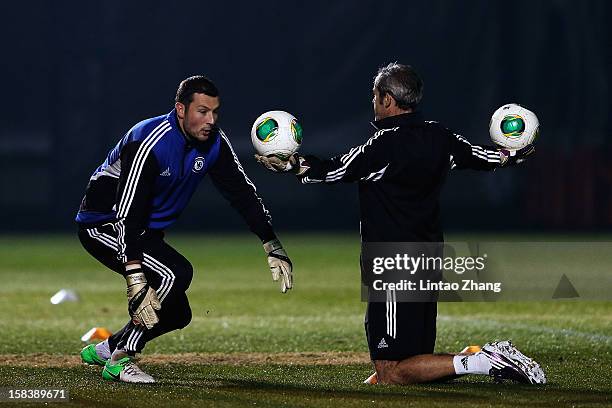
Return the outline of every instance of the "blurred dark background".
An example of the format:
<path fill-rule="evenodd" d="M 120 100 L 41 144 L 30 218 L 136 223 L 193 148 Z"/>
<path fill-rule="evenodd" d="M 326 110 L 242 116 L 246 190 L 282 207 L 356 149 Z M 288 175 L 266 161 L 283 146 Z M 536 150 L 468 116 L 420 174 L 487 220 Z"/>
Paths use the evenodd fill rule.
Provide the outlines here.
<path fill-rule="evenodd" d="M 202 73 L 215 80 L 222 93 L 221 125 L 226 131 L 280 230 L 358 230 L 357 186 L 301 186 L 290 176 L 269 174 L 254 164 L 249 132 L 253 120 L 265 110 L 280 109 L 294 113 L 302 122 L 305 132 L 303 151 L 327 156 L 338 154 L 370 137 L 372 77 L 379 66 L 395 60 L 415 66 L 425 80 L 424 115 L 431 120 L 437 120 L 476 143 L 488 143 L 488 118 L 497 107 L 507 102 L 519 102 L 536 112 L 542 125 L 537 154 L 526 166 L 489 173 L 457 172 L 450 177 L 443 197 L 444 223 L 448 229 L 481 230 L 603 230 L 612 227 L 612 148 L 609 113 L 612 108 L 610 95 L 611 7 L 608 1 L 375 1 L 225 2 L 191 1 L 175 2 L 13 2 L 3 5 L 0 143 L 0 230 L 7 232 L 74 229 L 73 219 L 89 177 L 113 145 L 135 122 L 170 111 L 178 82 L 188 76 Z M 174 229 L 205 231 L 244 230 L 242 221 L 206 181 Z"/>

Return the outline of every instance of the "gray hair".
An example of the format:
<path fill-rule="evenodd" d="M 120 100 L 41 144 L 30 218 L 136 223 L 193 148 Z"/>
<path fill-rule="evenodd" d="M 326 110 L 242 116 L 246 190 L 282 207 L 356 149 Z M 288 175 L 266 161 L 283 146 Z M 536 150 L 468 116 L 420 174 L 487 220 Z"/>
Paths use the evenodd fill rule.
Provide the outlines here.
<path fill-rule="evenodd" d="M 398 64 L 397 62 L 392 62 L 385 66 L 380 68 L 374 78 L 374 88 L 377 89 L 381 98 L 388 94 L 393 98 L 400 109 L 406 110 L 411 108 L 413 109 L 418 105 L 422 98 L 423 94 L 423 82 L 415 70 L 409 65 Z"/>

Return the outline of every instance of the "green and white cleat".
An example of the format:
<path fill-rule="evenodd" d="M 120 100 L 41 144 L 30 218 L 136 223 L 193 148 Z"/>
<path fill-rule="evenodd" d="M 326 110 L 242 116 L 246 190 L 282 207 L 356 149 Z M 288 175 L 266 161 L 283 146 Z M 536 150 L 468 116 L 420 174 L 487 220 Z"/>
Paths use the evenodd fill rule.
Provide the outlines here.
<path fill-rule="evenodd" d="M 99 356 L 97 352 L 94 343 L 86 346 L 81 350 L 80 355 L 83 363 L 90 365 L 94 365 L 105 366 L 107 360 Z"/>
<path fill-rule="evenodd" d="M 111 364 L 111 358 L 107 361 L 102 372 L 102 377 L 107 380 L 118 381 L 130 383 L 155 383 L 155 379 L 151 376 L 143 371 L 134 363 L 130 357 L 125 357 L 118 360 L 115 364 Z"/>

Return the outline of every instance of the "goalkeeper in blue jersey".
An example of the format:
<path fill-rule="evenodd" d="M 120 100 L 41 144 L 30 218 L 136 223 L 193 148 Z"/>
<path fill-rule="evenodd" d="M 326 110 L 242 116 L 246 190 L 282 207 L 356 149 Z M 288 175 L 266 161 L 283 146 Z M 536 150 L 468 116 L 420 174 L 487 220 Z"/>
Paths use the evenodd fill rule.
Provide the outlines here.
<path fill-rule="evenodd" d="M 274 281 L 280 280 L 282 293 L 292 288 L 292 264 L 273 230 L 268 212 L 239 161 L 226 134 L 217 125 L 220 102 L 218 89 L 205 76 L 193 76 L 182 81 L 176 94 L 175 107 L 170 113 L 142 121 L 131 128 L 110 152 L 91 177 L 76 218 L 79 228 L 79 238 L 84 248 L 94 257 L 110 269 L 122 275 L 126 279 L 129 319 L 125 326 L 105 341 L 85 347 L 80 354 L 85 363 L 103 365 L 103 378 L 133 383 L 151 383 L 155 380 L 135 364 L 133 358 L 151 340 L 165 333 L 188 326 L 192 316 L 186 293 L 193 275 L 193 267 L 187 259 L 164 241 L 164 230 L 178 219 L 202 179 L 208 174 L 218 190 L 243 217 L 251 230 L 262 240 Z"/>

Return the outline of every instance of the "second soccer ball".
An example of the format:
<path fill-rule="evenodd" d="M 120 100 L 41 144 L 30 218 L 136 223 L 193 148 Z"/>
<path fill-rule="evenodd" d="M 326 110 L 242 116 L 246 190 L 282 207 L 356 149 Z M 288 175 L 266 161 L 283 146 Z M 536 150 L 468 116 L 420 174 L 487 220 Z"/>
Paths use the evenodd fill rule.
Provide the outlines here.
<path fill-rule="evenodd" d="M 251 131 L 251 135 L 252 143 L 257 153 L 263 156 L 275 156 L 285 160 L 298 150 L 302 142 L 302 127 L 294 116 L 287 112 L 283 111 L 270 111 L 264 113 L 257 118 L 253 124 Z"/>
<path fill-rule="evenodd" d="M 525 147 L 535 141 L 539 134 L 539 121 L 536 115 L 531 111 L 517 104 L 512 103 L 504 105 L 495 111 L 492 116 L 490 121 L 489 130 L 491 140 L 496 144 L 511 150 L 517 150 Z"/>

